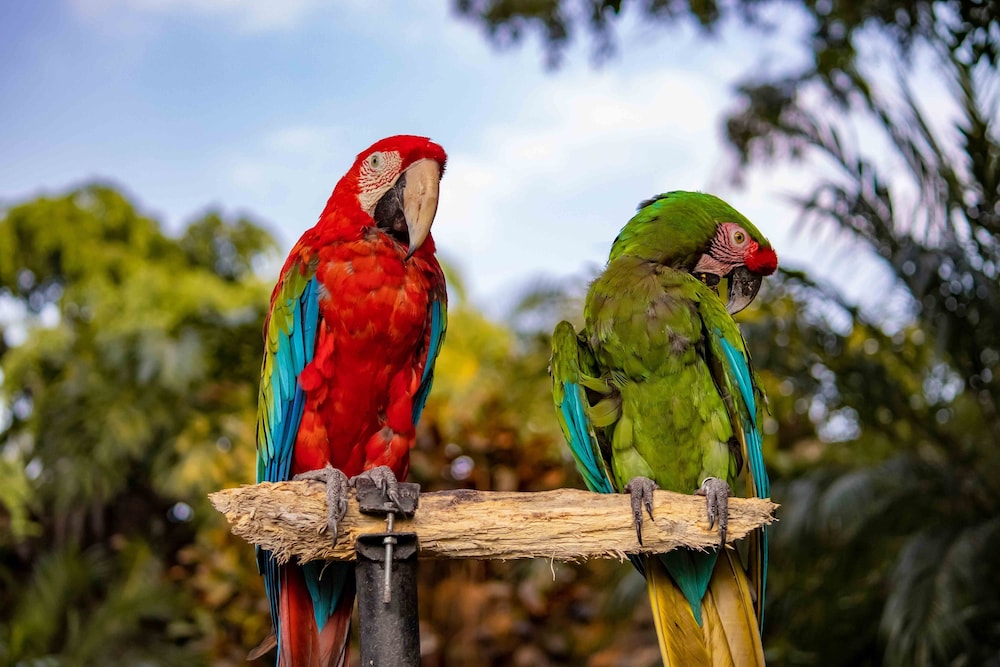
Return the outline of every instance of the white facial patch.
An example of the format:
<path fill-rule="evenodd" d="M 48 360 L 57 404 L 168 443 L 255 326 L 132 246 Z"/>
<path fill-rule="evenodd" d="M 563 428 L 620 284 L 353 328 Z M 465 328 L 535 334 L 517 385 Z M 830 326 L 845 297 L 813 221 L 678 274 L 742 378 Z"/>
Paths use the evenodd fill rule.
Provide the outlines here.
<path fill-rule="evenodd" d="M 358 199 L 363 210 L 371 212 L 379 200 L 392 185 L 399 175 L 402 161 L 401 156 L 398 152 L 392 151 L 390 152 L 376 152 L 371 154 L 361 163 L 358 181 L 359 190 Z"/>

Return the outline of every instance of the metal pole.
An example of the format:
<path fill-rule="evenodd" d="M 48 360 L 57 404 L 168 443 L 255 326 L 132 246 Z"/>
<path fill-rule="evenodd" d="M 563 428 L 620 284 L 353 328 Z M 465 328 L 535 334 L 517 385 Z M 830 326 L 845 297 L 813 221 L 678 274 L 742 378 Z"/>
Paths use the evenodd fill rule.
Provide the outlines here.
<path fill-rule="evenodd" d="M 419 667 L 420 661 L 419 630 L 416 583 L 418 542 L 416 532 L 399 533 L 394 531 L 396 515 L 412 516 L 418 503 L 419 486 L 415 484 L 399 484 L 399 503 L 392 502 L 370 481 L 361 477 L 356 488 L 360 508 L 363 513 L 385 515 L 387 532 L 361 535 L 356 542 L 356 576 L 362 667 Z"/>
<path fill-rule="evenodd" d="M 379 533 L 360 536 L 357 541 L 357 562 L 356 573 L 361 653 L 361 666 L 366 667 L 418 667 L 420 662 L 419 629 L 417 599 L 417 535 L 413 533 Z M 392 559 L 387 562 L 385 556 L 390 547 L 392 551 Z M 386 582 L 392 586 L 386 601 Z M 386 539 L 396 540 L 387 549 Z"/>

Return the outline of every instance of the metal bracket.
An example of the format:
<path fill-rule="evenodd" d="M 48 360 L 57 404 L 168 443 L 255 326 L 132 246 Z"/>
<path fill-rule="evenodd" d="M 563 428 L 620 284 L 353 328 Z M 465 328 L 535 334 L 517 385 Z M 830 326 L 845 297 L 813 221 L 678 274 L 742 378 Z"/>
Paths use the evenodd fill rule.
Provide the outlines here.
<path fill-rule="evenodd" d="M 368 477 L 359 477 L 354 480 L 357 499 L 362 513 L 373 515 L 400 514 L 407 517 L 412 517 L 418 505 L 420 488 L 419 484 L 402 482 L 398 484 L 398 489 L 400 505 L 392 502 L 382 490 Z"/>
<path fill-rule="evenodd" d="M 377 557 L 371 553 L 372 541 L 376 535 L 381 538 L 384 554 L 383 604 L 390 604 L 392 588 L 392 564 L 394 557 L 394 549 L 399 542 L 400 537 L 412 535 L 413 549 L 416 550 L 416 533 L 394 534 L 394 521 L 397 513 L 407 517 L 413 517 L 419 501 L 419 485 L 414 483 L 398 483 L 398 504 L 390 499 L 372 480 L 366 477 L 361 477 L 356 480 L 356 493 L 361 513 L 372 515 L 384 515 L 386 519 L 386 533 L 360 536 L 356 548 L 360 555 L 363 547 L 365 557 L 373 560 Z M 409 553 L 400 552 L 394 559 L 404 560 L 409 557 Z"/>

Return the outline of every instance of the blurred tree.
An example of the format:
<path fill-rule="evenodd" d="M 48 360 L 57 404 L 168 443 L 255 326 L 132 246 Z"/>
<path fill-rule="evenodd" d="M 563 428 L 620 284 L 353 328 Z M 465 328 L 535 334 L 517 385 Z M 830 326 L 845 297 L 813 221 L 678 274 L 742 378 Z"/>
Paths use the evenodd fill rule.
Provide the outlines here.
<path fill-rule="evenodd" d="M 1000 154 L 997 46 L 1000 42 L 1000 8 L 993 1 L 820 2 L 783 3 L 809 18 L 802 40 L 808 63 L 798 71 L 750 75 L 739 87 L 725 130 L 739 162 L 737 177 L 758 166 L 807 161 L 821 168 L 819 180 L 797 202 L 806 226 L 838 232 L 857 255 L 876 258 L 893 277 L 859 306 L 801 273 L 786 271 L 767 288 L 745 328 L 771 398 L 767 459 L 776 479 L 773 494 L 785 507 L 776 532 L 765 642 L 772 664 L 915 665 L 1000 663 L 1000 577 L 992 558 L 1000 544 L 1000 378 Z M 690 20 L 710 31 L 731 18 L 766 32 L 771 2 L 667 2 L 454 0 L 459 14 L 483 26 L 493 41 L 506 46 L 533 32 L 542 37 L 550 64 L 556 64 L 576 32 L 590 31 L 599 58 L 613 52 L 614 26 L 626 12 L 664 27 Z M 928 102 L 943 113 L 927 114 Z"/>
<path fill-rule="evenodd" d="M 231 541 L 222 519 L 207 505 L 206 492 L 248 478 L 253 465 L 253 417 L 259 361 L 259 330 L 268 288 L 252 277 L 251 268 L 275 249 L 270 236 L 249 220 L 228 221 L 213 212 L 191 223 L 179 238 L 170 238 L 112 187 L 91 184 L 59 197 L 39 199 L 9 208 L 0 219 L 0 307 L 3 339 L 0 399 L 0 664 L 195 664 L 208 660 L 242 662 L 242 648 L 266 634 L 267 615 L 250 550 Z"/>
<path fill-rule="evenodd" d="M 781 372 L 830 444 L 813 450 L 814 465 L 787 468 L 793 478 L 775 489 L 789 508 L 777 536 L 787 558 L 810 570 L 808 576 L 775 575 L 776 652 L 789 664 L 804 664 L 822 654 L 829 664 L 885 663 L 894 665 L 979 664 L 1000 660 L 1000 576 L 992 566 L 992 555 L 1000 545 L 1000 422 L 997 411 L 1000 406 L 1000 144 L 996 71 L 992 64 L 970 62 L 967 52 L 940 48 L 932 53 L 954 103 L 954 115 L 946 122 L 927 117 L 902 75 L 895 103 L 859 82 L 852 93 L 863 116 L 876 128 L 887 151 L 851 145 L 844 136 L 844 119 L 828 118 L 793 94 L 775 116 L 761 116 L 748 106 L 741 117 L 753 119 L 751 132 L 739 135 L 740 154 L 752 164 L 781 154 L 824 159 L 831 169 L 799 203 L 805 224 L 830 226 L 878 257 L 896 281 L 884 286 L 880 305 L 903 312 L 897 318 L 859 308 L 801 276 L 789 275 L 781 289 L 808 316 L 799 318 L 798 333 L 811 343 L 793 355 L 764 348 L 778 321 L 765 326 L 756 338 L 761 366 Z M 794 383 L 808 374 L 815 382 L 811 392 Z M 816 605 L 821 600 L 835 616 Z"/>
<path fill-rule="evenodd" d="M 615 26 L 630 12 L 644 24 L 670 28 L 682 22 L 693 22 L 709 35 L 727 20 L 737 19 L 765 32 L 774 27 L 772 9 L 785 11 L 792 5 L 804 12 L 811 25 L 804 38 L 814 56 L 811 65 L 791 78 L 804 82 L 818 77 L 838 89 L 840 76 L 854 67 L 857 51 L 856 36 L 872 27 L 906 50 L 917 40 L 940 40 L 955 48 L 966 48 L 973 59 L 987 58 L 991 64 L 996 64 L 998 44 L 996 30 L 998 8 L 994 0 L 906 0 L 899 2 L 868 0 L 849 2 L 834 0 L 807 0 L 791 3 L 774 0 L 738 0 L 734 2 L 718 2 L 714 0 L 451 0 L 458 16 L 479 25 L 495 45 L 506 47 L 517 44 L 527 35 L 535 34 L 540 38 L 550 65 L 558 65 L 566 49 L 581 32 L 588 32 L 593 41 L 593 54 L 599 62 L 613 55 L 616 45 Z"/>

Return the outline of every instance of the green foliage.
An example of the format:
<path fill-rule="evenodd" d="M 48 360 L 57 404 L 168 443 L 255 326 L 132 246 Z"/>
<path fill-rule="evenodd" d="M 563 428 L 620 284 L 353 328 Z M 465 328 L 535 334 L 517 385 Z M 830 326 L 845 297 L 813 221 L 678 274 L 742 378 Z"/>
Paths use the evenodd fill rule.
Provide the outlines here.
<path fill-rule="evenodd" d="M 39 525 L 31 519 L 32 500 L 31 496 L 32 486 L 26 474 L 25 463 L 18 453 L 13 452 L 8 456 L 0 458 L 0 507 L 4 512 L 0 517 L 0 547 L 9 547 L 16 543 L 38 534 Z"/>
<path fill-rule="evenodd" d="M 594 55 L 600 61 L 614 54 L 617 38 L 613 30 L 623 16 L 631 12 L 647 25 L 657 25 L 666 30 L 682 22 L 691 22 L 710 33 L 725 20 L 738 19 L 766 33 L 769 28 L 768 10 L 777 7 L 787 9 L 789 4 L 771 0 L 739 0 L 735 2 L 719 2 L 715 0 L 451 0 L 458 15 L 480 26 L 494 43 L 502 47 L 516 44 L 527 35 L 535 34 L 541 39 L 549 64 L 558 65 L 567 46 L 583 32 L 588 32 L 594 43 Z M 797 77 L 801 80 L 817 77 L 836 87 L 843 71 L 852 68 L 857 55 L 856 36 L 872 27 L 906 50 L 917 40 L 938 40 L 957 50 L 965 50 L 974 60 L 987 59 L 995 66 L 997 59 L 997 8 L 993 2 L 968 2 L 961 0 L 926 0 L 841 2 L 810 0 L 793 4 L 809 18 L 810 28 L 805 40 L 814 56 L 813 65 Z"/>
<path fill-rule="evenodd" d="M 849 326 L 839 330 L 821 317 L 805 317 L 800 334 L 815 342 L 790 355 L 801 366 L 789 365 L 782 350 L 761 351 L 761 366 L 777 374 L 778 388 L 807 371 L 818 385 L 795 393 L 822 431 L 837 420 L 851 432 L 794 452 L 795 445 L 776 460 L 787 477 L 776 482 L 774 494 L 785 502 L 788 514 L 776 533 L 776 550 L 812 572 L 804 578 L 776 568 L 772 640 L 773 654 L 787 664 L 806 664 L 820 656 L 837 655 L 834 664 L 883 663 L 893 665 L 982 664 L 1000 655 L 998 576 L 989 564 L 1000 536 L 998 496 L 1000 409 L 1000 283 L 997 279 L 1000 265 L 1000 139 L 996 127 L 995 71 L 988 63 L 970 64 L 963 54 L 937 50 L 938 70 L 949 85 L 958 114 L 952 126 L 935 130 L 901 74 L 897 84 L 902 93 L 892 104 L 859 83 L 853 91 L 857 112 L 882 133 L 892 153 L 876 157 L 846 140 L 846 120 L 827 116 L 794 95 L 779 114 L 765 117 L 748 110 L 758 124 L 742 155 L 752 162 L 790 155 L 803 159 L 821 157 L 834 171 L 799 200 L 805 225 L 830 227 L 878 255 L 896 280 L 885 295 L 904 316 L 884 320 L 855 308 L 800 276 L 788 275 L 777 292 L 807 311 L 816 303 Z M 759 348 L 781 334 L 762 319 L 753 335 Z M 882 166 L 888 157 L 896 168 L 889 175 Z"/>
<path fill-rule="evenodd" d="M 83 554 L 75 546 L 44 554 L 35 562 L 31 578 L 21 589 L 21 595 L 9 628 L 7 658 L 15 661 L 30 656 L 67 665 L 126 664 L 150 661 L 154 664 L 173 665 L 189 664 L 190 656 L 171 639 L 171 619 L 178 606 L 177 594 L 163 577 L 161 562 L 150 553 L 149 545 L 141 543 L 118 545 L 121 552 L 112 556 L 99 547 L 92 547 Z"/>
<path fill-rule="evenodd" d="M 252 419 L 259 362 L 259 330 L 268 291 L 249 271 L 275 248 L 268 234 L 249 220 L 228 221 L 213 213 L 191 224 L 179 239 L 170 238 L 111 186 L 89 185 L 58 197 L 37 199 L 8 209 L 0 222 L 0 302 L 25 316 L 7 324 L 0 403 L 8 417 L 1 430 L 0 550 L 5 584 L 0 595 L 0 651 L 7 663 L 102 664 L 189 664 L 214 653 L 209 642 L 217 634 L 241 635 L 243 624 L 262 635 L 266 619 L 246 620 L 245 611 L 257 604 L 258 585 L 249 551 L 229 541 L 224 523 L 207 504 L 206 492 L 249 478 L 253 457 Z M 213 613 L 199 612 L 198 604 L 213 601 Z"/>

